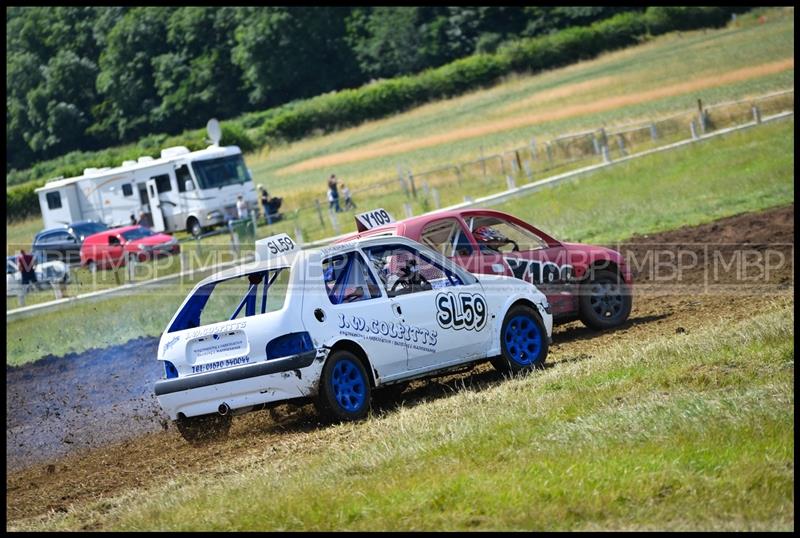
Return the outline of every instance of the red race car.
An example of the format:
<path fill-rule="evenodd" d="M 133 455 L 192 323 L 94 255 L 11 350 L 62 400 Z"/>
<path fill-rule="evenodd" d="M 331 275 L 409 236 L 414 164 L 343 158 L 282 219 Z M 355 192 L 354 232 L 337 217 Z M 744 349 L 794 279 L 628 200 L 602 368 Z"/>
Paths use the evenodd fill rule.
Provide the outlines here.
<path fill-rule="evenodd" d="M 98 268 L 120 267 L 124 265 L 127 259 L 133 257 L 140 261 L 144 261 L 162 255 L 176 254 L 180 252 L 180 246 L 177 240 L 169 234 L 157 233 L 144 226 L 136 225 L 110 229 L 87 237 L 81 247 L 80 253 L 81 265 L 87 267 L 93 271 Z"/>
<path fill-rule="evenodd" d="M 356 216 L 358 232 L 339 239 L 336 243 L 373 235 L 401 235 L 432 247 L 473 273 L 514 276 L 533 283 L 548 297 L 555 323 L 563 323 L 579 319 L 586 325 L 595 329 L 606 329 L 620 325 L 628 319 L 632 305 L 632 275 L 620 253 L 604 247 L 562 242 L 531 225 L 509 214 L 487 209 L 465 209 L 442 211 L 395 222 L 385 210 L 379 209 Z"/>

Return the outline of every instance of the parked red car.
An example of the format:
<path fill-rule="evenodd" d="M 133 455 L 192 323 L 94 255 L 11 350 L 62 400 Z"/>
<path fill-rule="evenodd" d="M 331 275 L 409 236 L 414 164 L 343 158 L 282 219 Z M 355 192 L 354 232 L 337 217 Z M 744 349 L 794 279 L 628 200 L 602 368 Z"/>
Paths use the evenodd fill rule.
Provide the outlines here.
<path fill-rule="evenodd" d="M 168 234 L 154 232 L 145 226 L 135 225 L 111 229 L 86 237 L 80 251 L 81 265 L 91 269 L 117 267 L 124 266 L 127 259 L 134 257 L 141 262 L 162 255 L 176 254 L 180 252 L 180 245 L 174 237 Z"/>
<path fill-rule="evenodd" d="M 626 321 L 632 308 L 632 276 L 621 253 L 604 247 L 562 242 L 531 225 L 509 214 L 487 209 L 461 209 L 438 212 L 389 223 L 343 237 L 336 243 L 374 235 L 400 235 L 415 240 L 440 252 L 471 272 L 477 274 L 492 274 L 512 276 L 532 282 L 548 297 L 555 324 L 580 319 L 587 326 L 597 329 L 605 329 L 617 326 Z M 386 217 L 377 219 L 378 224 L 391 218 L 382 210 L 377 210 Z"/>

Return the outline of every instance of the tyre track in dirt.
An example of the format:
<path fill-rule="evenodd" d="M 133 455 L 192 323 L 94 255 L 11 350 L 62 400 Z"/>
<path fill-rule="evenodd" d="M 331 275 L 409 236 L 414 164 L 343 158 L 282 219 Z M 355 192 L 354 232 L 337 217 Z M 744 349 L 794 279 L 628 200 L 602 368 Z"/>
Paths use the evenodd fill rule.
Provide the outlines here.
<path fill-rule="evenodd" d="M 7 519 L 12 520 L 69 510 L 71 506 L 119 495 L 134 488 L 152 487 L 189 473 L 208 473 L 219 477 L 241 461 L 314 450 L 336 435 L 334 429 L 319 425 L 311 407 L 295 408 L 284 406 L 276 413 L 259 412 L 236 417 L 228 439 L 195 448 L 184 442 L 162 414 L 151 389 L 161 373 L 155 358 L 157 338 L 138 338 L 120 346 L 59 357 L 48 357 L 30 365 L 7 369 Z M 575 322 L 555 328 L 549 363 L 551 368 L 566 362 L 589 360 L 607 345 L 666 336 L 676 337 L 705 325 L 742 319 L 768 301 L 792 301 L 794 268 L 791 262 L 770 274 L 768 281 L 732 286 L 733 274 L 722 274 L 720 280 L 729 285 L 709 294 L 661 286 L 646 274 L 638 274 L 631 320 L 617 330 L 598 333 Z M 730 249 L 744 243 L 751 252 L 779 248 L 792 260 L 794 229 L 793 205 L 719 220 L 709 224 L 635 238 L 621 245 L 623 252 L 641 256 L 655 243 L 674 249 L 694 250 L 703 261 L 684 272 L 679 284 L 687 289 L 704 282 L 710 244 Z M 376 414 L 391 412 L 398 404 L 408 407 L 451 394 L 465 385 L 474 390 L 504 382 L 486 363 L 468 372 L 414 382 L 396 402 L 377 407 Z"/>

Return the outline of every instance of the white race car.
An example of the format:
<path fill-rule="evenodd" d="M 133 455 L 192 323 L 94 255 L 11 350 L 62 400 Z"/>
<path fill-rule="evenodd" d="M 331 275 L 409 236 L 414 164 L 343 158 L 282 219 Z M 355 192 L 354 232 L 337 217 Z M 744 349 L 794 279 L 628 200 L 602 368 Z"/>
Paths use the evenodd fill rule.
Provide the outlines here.
<path fill-rule="evenodd" d="M 164 378 L 154 384 L 158 402 L 188 441 L 197 442 L 210 433 L 228 432 L 231 415 L 286 403 L 313 402 L 320 415 L 333 420 L 356 420 L 369 413 L 372 391 L 489 359 L 501 372 L 516 373 L 544 364 L 552 331 L 552 318 L 546 297 L 531 284 L 511 277 L 481 275 L 479 279 L 430 248 L 403 237 L 377 237 L 310 250 L 300 250 L 286 233 L 257 241 L 256 261 L 218 273 L 198 283 L 182 304 L 159 341 L 158 358 L 164 365 Z"/>

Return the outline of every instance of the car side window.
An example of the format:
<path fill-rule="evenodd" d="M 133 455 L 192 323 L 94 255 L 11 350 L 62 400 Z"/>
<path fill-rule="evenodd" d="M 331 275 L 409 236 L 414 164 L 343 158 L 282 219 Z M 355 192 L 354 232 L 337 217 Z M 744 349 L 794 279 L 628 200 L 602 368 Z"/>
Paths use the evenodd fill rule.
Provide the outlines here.
<path fill-rule="evenodd" d="M 548 244 L 542 238 L 514 223 L 500 218 L 479 216 L 468 219 L 468 226 L 481 251 L 485 253 L 506 253 L 516 251 L 527 251 L 547 248 Z"/>
<path fill-rule="evenodd" d="M 113 235 L 108 237 L 108 244 L 112 246 L 116 246 L 121 244 L 120 239 Z"/>
<path fill-rule="evenodd" d="M 329 299 L 333 305 L 362 301 L 381 297 L 380 288 L 368 268 L 362 256 L 358 252 L 352 251 L 325 259 L 322 263 L 324 282 Z"/>
<path fill-rule="evenodd" d="M 473 252 L 473 247 L 458 221 L 452 218 L 446 218 L 427 224 L 423 229 L 420 236 L 420 242 L 437 251 L 444 256 L 448 257 L 459 256 L 470 256 Z"/>
<path fill-rule="evenodd" d="M 365 249 L 368 258 L 378 274 L 389 297 L 460 285 L 464 284 L 458 275 L 438 265 L 429 257 L 415 249 L 401 244 L 390 244 L 371 247 Z"/>

